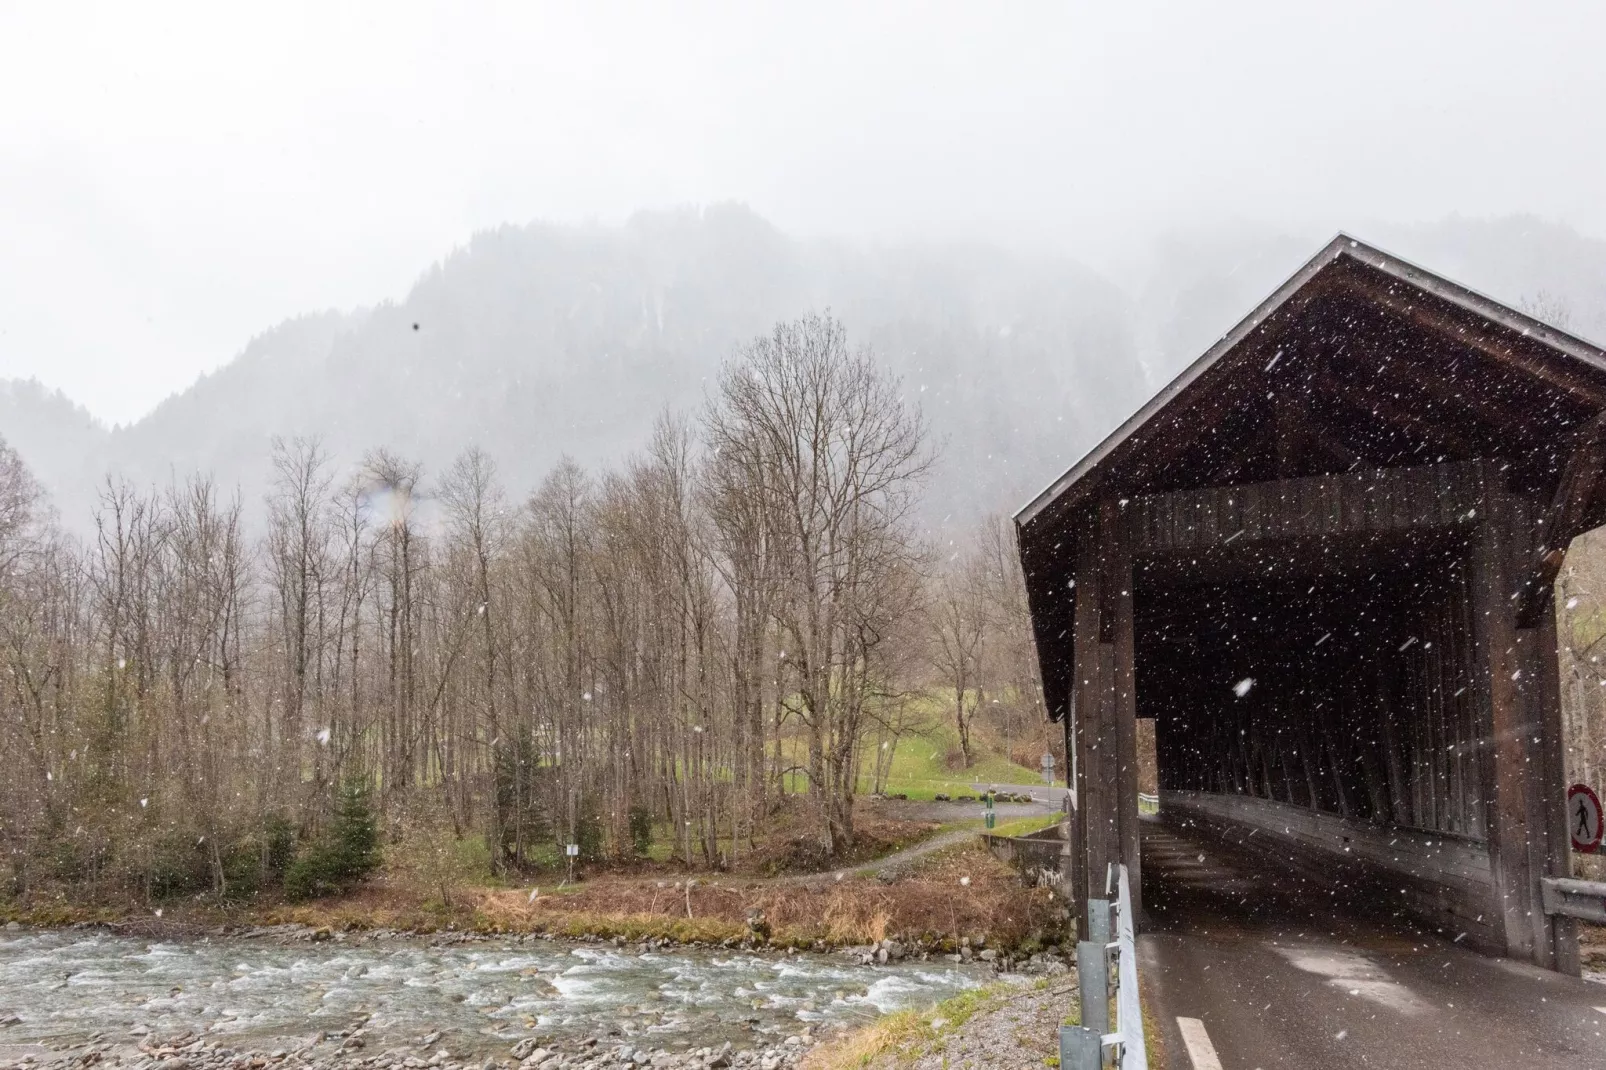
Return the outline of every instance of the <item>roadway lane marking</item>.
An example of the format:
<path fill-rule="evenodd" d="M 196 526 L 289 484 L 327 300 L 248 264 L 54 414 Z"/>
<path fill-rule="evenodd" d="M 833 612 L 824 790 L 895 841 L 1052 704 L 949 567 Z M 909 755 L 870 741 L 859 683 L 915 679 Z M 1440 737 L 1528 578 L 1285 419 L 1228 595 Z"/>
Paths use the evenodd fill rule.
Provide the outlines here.
<path fill-rule="evenodd" d="M 1193 1070 L 1224 1070 L 1202 1021 L 1194 1018 L 1178 1017 L 1177 1023 L 1192 1066 Z"/>

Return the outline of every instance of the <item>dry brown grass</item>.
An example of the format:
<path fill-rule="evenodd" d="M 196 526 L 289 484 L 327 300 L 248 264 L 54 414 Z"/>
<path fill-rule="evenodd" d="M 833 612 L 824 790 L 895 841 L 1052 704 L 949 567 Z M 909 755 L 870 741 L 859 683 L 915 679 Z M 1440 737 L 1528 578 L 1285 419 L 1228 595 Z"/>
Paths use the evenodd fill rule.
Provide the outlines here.
<path fill-rule="evenodd" d="M 50 926 L 96 920 L 140 931 L 180 933 L 219 926 L 292 923 L 340 930 L 383 929 L 429 932 L 451 928 L 484 932 L 544 932 L 567 936 L 619 936 L 632 940 L 659 937 L 682 942 L 719 942 L 749 937 L 748 918 L 753 911 L 763 912 L 774 944 L 794 947 L 862 945 L 893 937 L 952 948 L 963 936 L 984 937 L 990 946 L 1007 949 L 1050 926 L 1054 905 L 1047 891 L 1022 887 L 1013 871 L 976 846 L 967 844 L 927 857 L 906 876 L 887 884 L 874 878 L 825 876 L 779 880 L 718 876 L 676 880 L 671 873 L 655 878 L 606 873 L 559 892 L 550 887 L 532 903 L 527 888 L 466 890 L 454 910 L 444 910 L 425 892 L 392 879 L 377 880 L 342 898 L 298 904 L 271 902 L 225 906 L 204 902 L 168 903 L 159 918 L 147 907 L 90 908 L 54 901 L 0 911 L 0 918 Z"/>
<path fill-rule="evenodd" d="M 822 877 L 805 881 L 763 881 L 720 878 L 695 881 L 689 891 L 683 882 L 601 877 L 559 894 L 544 894 L 531 903 L 525 890 L 483 892 L 477 904 L 477 915 L 494 925 L 517 930 L 571 931 L 579 924 L 612 926 L 615 932 L 598 935 L 652 935 L 654 925 L 666 935 L 677 925 L 728 934 L 720 939 L 745 936 L 749 913 L 761 910 L 777 943 L 803 947 L 818 941 L 833 945 L 864 944 L 892 937 L 917 938 L 943 943 L 981 934 L 994 946 L 1010 947 L 1047 924 L 1053 908 L 1047 892 L 1023 887 L 1012 871 L 978 848 L 967 847 L 946 853 L 908 877 L 889 884 L 875 879 Z"/>

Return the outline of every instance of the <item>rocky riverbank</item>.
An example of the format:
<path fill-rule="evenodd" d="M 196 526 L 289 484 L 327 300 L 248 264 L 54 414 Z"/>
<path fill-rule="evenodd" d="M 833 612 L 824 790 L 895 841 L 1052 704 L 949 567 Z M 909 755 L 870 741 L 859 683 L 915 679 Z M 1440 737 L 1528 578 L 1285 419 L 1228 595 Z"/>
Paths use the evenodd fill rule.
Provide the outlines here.
<path fill-rule="evenodd" d="M 505 1056 L 453 1054 L 437 1034 L 425 1035 L 416 1044 L 391 1046 L 382 1051 L 369 1051 L 362 1028 L 346 1033 L 316 1034 L 299 1047 L 244 1051 L 221 1041 L 181 1036 L 163 1039 L 135 1036 L 114 1039 L 102 1038 L 61 1052 L 42 1045 L 0 1045 L 0 1065 L 43 1070 L 82 1070 L 89 1067 L 137 1070 L 511 1070 L 722 1070 L 779 1070 L 798 1064 L 817 1039 L 809 1029 L 770 1047 L 738 1049 L 730 1041 L 719 1046 L 678 1051 L 586 1038 L 571 1046 L 544 1046 L 531 1039 L 513 1046 Z"/>
<path fill-rule="evenodd" d="M 1065 969 L 1057 955 L 1014 956 L 963 938 L 957 951 L 892 940 L 829 952 L 674 945 L 662 939 L 566 941 L 547 935 L 497 936 L 471 932 L 334 931 L 323 927 L 284 925 L 153 935 L 87 925 L 47 932 L 8 927 L 0 942 L 0 1065 L 33 1068 L 137 1067 L 141 1070 L 295 1070 L 312 1067 L 387 1070 L 593 1070 L 633 1068 L 777 1070 L 797 1064 L 820 1040 L 835 1037 L 890 1008 L 927 1005 L 999 972 L 1053 973 Z"/>

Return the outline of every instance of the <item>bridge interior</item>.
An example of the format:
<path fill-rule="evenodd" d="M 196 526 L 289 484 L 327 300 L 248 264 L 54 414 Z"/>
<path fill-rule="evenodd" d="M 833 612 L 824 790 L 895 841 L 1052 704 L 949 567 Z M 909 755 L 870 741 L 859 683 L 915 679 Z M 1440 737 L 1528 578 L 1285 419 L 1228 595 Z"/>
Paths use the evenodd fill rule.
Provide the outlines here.
<path fill-rule="evenodd" d="M 1288 804 L 1320 813 L 1483 840 L 1486 832 L 1485 771 L 1473 680 L 1466 545 L 1453 540 L 1401 540 L 1325 573 L 1220 582 L 1139 574 L 1136 595 L 1136 715 L 1155 718 L 1161 791 L 1209 793 Z"/>

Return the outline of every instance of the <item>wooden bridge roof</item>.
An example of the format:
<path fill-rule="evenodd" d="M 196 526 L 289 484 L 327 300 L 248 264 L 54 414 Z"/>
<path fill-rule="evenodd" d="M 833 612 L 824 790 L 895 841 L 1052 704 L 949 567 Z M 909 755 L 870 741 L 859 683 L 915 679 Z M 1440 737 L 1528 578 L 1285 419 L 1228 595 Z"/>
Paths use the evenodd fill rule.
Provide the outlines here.
<path fill-rule="evenodd" d="M 1429 272 L 1341 234 L 1121 426 L 1015 516 L 1031 599 L 1050 714 L 1057 721 L 1068 698 L 1060 662 L 1069 667 L 1068 588 L 1079 537 L 1074 518 L 1095 501 L 1126 500 L 1165 492 L 1468 461 L 1497 461 L 1511 491 L 1551 505 L 1547 515 L 1563 549 L 1573 534 L 1606 521 L 1606 496 L 1598 492 L 1606 462 L 1606 351 Z"/>

